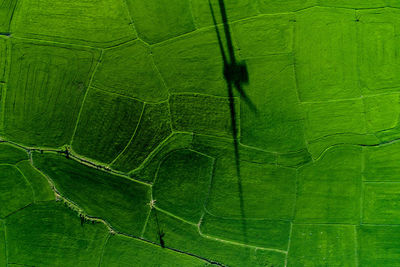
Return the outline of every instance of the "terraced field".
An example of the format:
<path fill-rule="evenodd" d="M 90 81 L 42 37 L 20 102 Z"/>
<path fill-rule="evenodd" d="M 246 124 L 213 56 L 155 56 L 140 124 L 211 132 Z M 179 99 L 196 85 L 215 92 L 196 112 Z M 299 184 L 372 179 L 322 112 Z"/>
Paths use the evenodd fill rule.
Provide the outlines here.
<path fill-rule="evenodd" d="M 209 266 L 396 266 L 400 265 L 400 36 L 400 0 L 211 0 L 165 0 L 0 0 L 0 266 Z"/>

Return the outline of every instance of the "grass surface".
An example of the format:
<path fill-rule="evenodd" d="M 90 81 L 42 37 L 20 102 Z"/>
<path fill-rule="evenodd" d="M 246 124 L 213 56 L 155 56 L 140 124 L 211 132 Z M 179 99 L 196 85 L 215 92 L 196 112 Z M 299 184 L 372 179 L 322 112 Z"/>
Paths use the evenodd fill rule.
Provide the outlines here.
<path fill-rule="evenodd" d="M 80 117 L 73 140 L 72 146 L 75 151 L 80 154 L 99 161 L 109 163 L 121 153 L 129 142 L 139 122 L 143 108 L 143 103 L 135 100 L 101 91 L 91 87 L 85 99 L 85 104 L 81 112 Z M 93 135 L 97 132 L 97 136 Z"/>
<path fill-rule="evenodd" d="M 13 166 L 9 165 L 0 165 L 0 199 L 3 204 L 0 208 L 0 218 L 3 218 L 8 215 L 24 207 L 33 202 L 33 198 L 34 198 L 32 190 L 28 182 L 19 170 Z"/>
<path fill-rule="evenodd" d="M 33 205 L 7 218 L 6 224 L 7 230 L 7 242 L 8 262 L 30 265 L 49 266 L 94 266 L 98 264 L 101 253 L 101 249 L 107 237 L 107 228 L 101 223 L 80 225 L 80 220 L 76 213 L 64 207 L 61 203 L 47 202 Z"/>
<path fill-rule="evenodd" d="M 223 266 L 368 266 L 391 267 L 400 265 L 399 220 L 400 86 L 399 49 L 400 3 L 396 0 L 223 0 L 211 0 L 216 26 L 207 0 L 74 0 L 70 1 L 52 0 L 24 1 L 0 0 L 0 266 L 205 266 L 215 264 Z M 229 99 L 227 80 L 234 83 L 233 98 Z M 237 125 L 237 141 L 233 140 L 232 121 Z M 225 6 L 226 16 L 219 11 L 222 1 Z M 243 95 L 236 90 L 240 82 Z M 237 116 L 232 120 L 232 106 Z"/>
<path fill-rule="evenodd" d="M 136 38 L 136 34 L 134 31 L 128 11 L 123 0 L 110 1 L 104 0 L 93 1 L 87 0 L 75 0 L 66 2 L 61 0 L 45 0 L 47 1 L 19 3 L 15 12 L 11 25 L 11 31 L 18 36 L 53 41 L 96 46 L 105 47 Z"/>
<path fill-rule="evenodd" d="M 112 92 L 136 98 L 143 101 L 154 102 L 158 102 L 167 99 L 168 95 L 164 84 L 153 62 L 150 47 L 140 40 L 136 40 L 104 51 L 104 55 L 93 79 L 93 86 Z"/>
<path fill-rule="evenodd" d="M 4 132 L 7 137 L 29 145 L 51 146 L 56 147 L 68 143 L 73 133 L 75 124 L 86 90 L 90 74 L 99 55 L 97 51 L 85 49 L 81 50 L 70 47 L 53 46 L 46 43 L 40 43 L 12 40 L 12 56 L 8 89 L 6 95 L 4 111 L 5 115 L 4 124 Z"/>
<path fill-rule="evenodd" d="M 152 151 L 171 134 L 171 125 L 167 103 L 164 102 L 159 104 L 149 104 L 145 105 L 140 121 L 131 139 L 125 148 L 112 163 L 111 166 L 116 169 L 126 172 L 133 170 L 139 167 Z"/>
<path fill-rule="evenodd" d="M 165 234 L 164 238 L 166 245 L 177 248 L 183 251 L 188 251 L 205 257 L 214 261 L 223 262 L 228 265 L 236 265 L 243 266 L 247 265 L 256 266 L 264 266 L 269 264 L 275 266 L 284 266 L 284 254 L 282 253 L 271 251 L 259 250 L 254 247 L 245 247 L 225 242 L 221 242 L 217 239 L 204 237 L 199 234 L 197 226 L 185 223 L 178 219 L 168 216 L 161 212 L 157 212 L 160 227 Z M 154 241 L 158 243 L 157 229 L 154 212 L 150 213 L 150 217 L 144 237 Z"/>
<path fill-rule="evenodd" d="M 150 195 L 149 187 L 145 185 L 118 176 L 95 170 L 91 168 L 81 165 L 77 162 L 65 159 L 53 154 L 34 154 L 34 166 L 50 177 L 61 194 L 72 200 L 84 210 L 90 216 L 103 218 L 114 227 L 120 231 L 135 235 L 139 235 L 144 225 L 149 208 L 148 204 Z"/>
<path fill-rule="evenodd" d="M 202 260 L 191 257 L 187 255 L 181 254 L 160 248 L 160 247 L 137 240 L 117 235 L 115 236 L 111 236 L 105 247 L 105 253 L 103 257 L 101 266 L 132 266 L 133 263 L 138 266 L 161 266 L 165 267 L 170 266 L 205 266 L 205 264 Z"/>
<path fill-rule="evenodd" d="M 177 150 L 169 154 L 162 162 L 159 167 L 153 189 L 153 198 L 157 200 L 157 206 L 173 214 L 193 223 L 197 223 L 201 218 L 212 176 L 213 159 L 189 150 Z M 180 191 L 180 195 L 175 193 Z"/>

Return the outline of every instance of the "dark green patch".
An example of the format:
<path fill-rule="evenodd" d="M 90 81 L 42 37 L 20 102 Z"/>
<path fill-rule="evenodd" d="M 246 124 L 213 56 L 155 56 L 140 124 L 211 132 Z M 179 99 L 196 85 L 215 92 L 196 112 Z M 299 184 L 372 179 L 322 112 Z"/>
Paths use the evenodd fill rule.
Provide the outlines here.
<path fill-rule="evenodd" d="M 175 151 L 170 154 L 161 162 L 153 188 L 153 200 L 155 198 L 157 207 L 161 208 L 173 214 L 193 223 L 198 223 L 203 211 L 211 180 L 213 165 L 213 160 L 209 158 L 192 151 L 184 149 Z"/>
<path fill-rule="evenodd" d="M 113 228 L 125 233 L 136 235 L 140 235 L 142 229 L 149 209 L 150 195 L 150 188 L 146 186 L 119 176 L 109 174 L 83 165 L 73 160 L 65 158 L 55 154 L 41 154 L 35 153 L 33 156 L 35 166 L 51 178 L 57 189 L 61 194 L 75 203 L 85 211 L 88 215 L 105 219 Z"/>
<path fill-rule="evenodd" d="M 111 166 L 116 169 L 121 171 L 128 172 L 137 168 L 142 164 L 144 160 L 148 158 L 151 152 L 155 150 L 159 144 L 165 140 L 171 133 L 169 112 L 167 103 L 162 103 L 160 104 L 146 104 L 139 124 L 134 136 L 124 150 L 112 164 Z"/>
<path fill-rule="evenodd" d="M 72 145 L 74 150 L 78 153 L 101 162 L 109 163 L 123 151 L 134 133 L 141 116 L 143 107 L 143 103 L 132 99 L 100 91 L 90 87 L 88 94 L 85 99 L 84 105 L 80 115 L 79 121 Z"/>

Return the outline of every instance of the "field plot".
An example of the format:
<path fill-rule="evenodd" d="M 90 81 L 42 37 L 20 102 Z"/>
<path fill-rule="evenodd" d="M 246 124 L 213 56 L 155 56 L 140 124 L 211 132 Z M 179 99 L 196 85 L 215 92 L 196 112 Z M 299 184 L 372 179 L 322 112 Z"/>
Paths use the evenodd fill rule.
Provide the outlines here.
<path fill-rule="evenodd" d="M 157 207 L 161 208 L 173 214 L 193 223 L 198 223 L 202 215 L 204 206 L 210 185 L 212 176 L 213 163 L 213 159 L 189 150 L 178 150 L 170 153 L 162 162 L 159 167 L 153 189 L 153 197 L 156 201 Z M 175 192 L 181 192 L 178 194 Z"/>
<path fill-rule="evenodd" d="M 158 102 L 167 99 L 167 90 L 154 64 L 149 47 L 139 40 L 131 42 L 105 50 L 102 60 L 93 79 L 93 86 L 115 93 L 136 98 L 143 101 L 152 102 Z"/>
<path fill-rule="evenodd" d="M 316 267 L 400 267 L 400 63 L 400 1 L 395 0 L 19 0 L 0 0 L 0 266 L 71 267 L 143 266 Z"/>
<path fill-rule="evenodd" d="M 334 7 L 355 8 L 366 9 L 371 8 L 379 8 L 384 7 L 392 0 L 387 1 L 383 0 L 373 0 L 369 1 L 355 0 L 350 1 L 342 0 L 320 0 L 318 5 L 325 6 Z"/>
<path fill-rule="evenodd" d="M 400 97 L 399 93 L 395 93 L 391 94 L 384 94 L 373 96 L 363 98 L 367 131 L 370 133 L 377 133 L 378 136 L 380 131 L 381 133 L 386 130 L 395 128 L 399 124 L 400 106 Z"/>
<path fill-rule="evenodd" d="M 1 266 L 6 266 L 7 264 L 7 256 L 5 234 L 5 229 L 4 222 L 2 221 L 0 221 L 0 241 L 1 239 L 0 246 L 0 262 Z"/>
<path fill-rule="evenodd" d="M 288 240 L 290 232 L 290 221 L 266 220 L 262 219 L 256 220 L 251 219 L 243 221 L 240 219 L 229 219 L 211 215 L 206 213 L 202 220 L 200 227 L 200 231 L 205 235 L 232 241 L 244 244 L 247 244 L 263 248 L 268 248 L 279 249 L 283 251 L 287 249 L 288 245 Z M 245 225 L 245 230 L 244 232 L 243 225 Z"/>
<path fill-rule="evenodd" d="M 321 1 L 317 0 L 284 0 L 280 1 L 266 0 L 257 0 L 258 2 L 260 12 L 269 14 L 270 13 L 284 13 L 292 11 L 297 11 L 315 6 Z"/>
<path fill-rule="evenodd" d="M 45 154 L 41 155 L 36 153 L 33 158 L 34 165 L 40 170 L 51 178 L 59 192 L 79 206 L 90 216 L 103 218 L 116 229 L 123 232 L 135 235 L 139 235 L 144 225 L 149 208 L 150 196 L 150 191 L 148 186 L 136 182 L 119 176 L 113 175 L 82 165 L 77 162 L 63 158 L 55 154 Z"/>
<path fill-rule="evenodd" d="M 365 181 L 389 182 L 392 181 L 400 181 L 399 167 L 397 163 L 400 156 L 400 143 L 394 143 L 385 145 L 365 148 L 363 152 L 364 161 L 364 165 L 363 176 Z"/>
<path fill-rule="evenodd" d="M 0 208 L 0 218 L 3 218 L 8 215 L 28 205 L 33 202 L 33 193 L 31 188 L 28 182 L 15 166 L 7 165 L 0 165 L 0 200 L 2 204 Z M 18 196 L 17 198 L 14 196 Z"/>
<path fill-rule="evenodd" d="M 171 125 L 168 107 L 167 103 L 164 102 L 159 104 L 146 104 L 138 126 L 133 135 L 130 141 L 125 148 L 111 164 L 113 168 L 126 172 L 133 170 L 139 167 L 143 162 L 157 147 L 161 143 L 171 134 Z"/>
<path fill-rule="evenodd" d="M 8 262 L 31 266 L 98 266 L 102 247 L 108 234 L 106 227 L 100 223 L 80 225 L 80 220 L 74 211 L 69 210 L 60 203 L 50 202 L 46 202 L 33 205 L 7 218 L 6 222 Z"/>
<path fill-rule="evenodd" d="M 293 216 L 295 198 L 296 176 L 296 171 L 292 169 L 266 164 L 262 164 L 245 161 L 240 161 L 241 177 L 237 177 L 234 157 L 230 155 L 216 159 L 215 170 L 210 192 L 210 197 L 206 207 L 209 212 L 216 216 L 231 218 L 240 218 L 244 215 L 245 218 L 261 219 L 267 219 L 290 220 Z M 241 178 L 241 189 L 238 184 Z"/>
<path fill-rule="evenodd" d="M 160 0 L 152 1 L 130 0 L 126 1 L 137 31 L 140 37 L 148 43 L 155 43 L 181 35 L 194 30 L 195 28 L 190 10 L 190 0 Z"/>
<path fill-rule="evenodd" d="M 122 42 L 135 39 L 136 35 L 127 9 L 123 0 L 98 0 L 94 1 L 88 0 L 74 0 L 66 2 L 62 0 L 42 0 L 38 1 L 28 1 L 18 4 L 11 25 L 11 30 L 16 36 L 53 41 L 104 47 L 115 45 Z"/>
<path fill-rule="evenodd" d="M 399 49 L 400 38 L 395 34 L 400 25 L 400 21 L 399 17 L 400 11 L 396 9 L 383 9 L 382 11 L 376 12 L 367 11 L 367 10 L 357 12 L 357 16 L 359 20 L 358 29 L 360 38 L 359 43 L 360 82 L 363 87 L 363 94 L 375 94 L 378 92 L 384 92 L 393 91 L 397 92 L 400 85 L 400 79 L 397 74 L 400 70 L 398 65 L 400 48 Z"/>
<path fill-rule="evenodd" d="M 47 43 L 18 41 L 12 40 L 12 57 L 9 81 L 7 86 L 5 111 L 4 130 L 6 137 L 28 145 L 50 146 L 57 147 L 69 143 L 86 89 L 91 72 L 99 55 L 97 51 L 86 49 L 82 50 L 69 47 L 51 46 Z"/>
<path fill-rule="evenodd" d="M 357 266 L 356 251 L 356 232 L 354 226 L 326 225 L 295 225 L 293 228 L 293 232 L 288 261 L 288 266 Z"/>
<path fill-rule="evenodd" d="M 249 75 L 249 85 L 244 88 L 248 89 L 248 96 L 256 107 L 256 111 L 252 110 L 243 100 L 240 107 L 241 133 L 241 140 L 243 144 L 271 151 L 282 152 L 296 151 L 305 148 L 303 128 L 304 115 L 298 102 L 293 64 L 293 56 L 284 54 L 284 55 L 263 57 L 259 58 L 254 58 L 247 60 Z"/>
<path fill-rule="evenodd" d="M 94 88 L 90 88 L 85 100 L 82 110 L 80 114 L 79 121 L 73 140 L 72 146 L 75 151 L 80 154 L 99 161 L 109 163 L 121 153 L 128 143 L 135 131 L 141 116 L 144 104 L 139 101 L 101 91 Z"/>
<path fill-rule="evenodd" d="M 340 146 L 329 149 L 320 160 L 313 164 L 306 165 L 299 170 L 298 188 L 295 221 L 305 223 L 359 223 L 360 213 L 361 181 L 361 148 L 354 146 Z"/>
<path fill-rule="evenodd" d="M 301 101 L 316 101 L 349 98 L 360 96 L 360 90 L 358 84 L 356 63 L 357 55 L 356 50 L 357 46 L 356 37 L 356 24 L 355 11 L 346 9 L 328 8 L 312 8 L 299 12 L 296 18 L 296 66 L 299 95 Z"/>
<path fill-rule="evenodd" d="M 17 2 L 17 0 L 1 0 L 0 3 L 0 33 L 9 33 L 9 28 L 11 19 L 13 15 L 14 10 Z"/>
<path fill-rule="evenodd" d="M 7 39 L 3 38 L 0 37 L 0 82 L 4 82 L 5 80 L 5 76 L 7 60 L 8 51 L 7 44 Z"/>
<path fill-rule="evenodd" d="M 8 144 L 2 143 L 0 143 L 0 164 L 15 164 L 23 160 L 27 160 L 28 156 L 26 152 L 21 149 L 17 148 L 14 146 Z"/>
<path fill-rule="evenodd" d="M 275 15 L 258 17 L 238 22 L 232 23 L 232 29 L 238 49 L 240 49 L 240 55 L 241 59 L 253 58 L 257 58 L 269 55 L 277 54 L 290 53 L 293 47 L 294 18 L 293 14 L 285 15 Z"/>
<path fill-rule="evenodd" d="M 382 182 L 375 183 L 365 183 L 364 187 L 363 216 L 363 223 L 382 224 L 396 224 L 400 219 L 400 211 L 398 208 L 398 203 L 400 199 L 400 195 L 399 191 L 400 187 L 400 184 L 396 183 Z"/>
<path fill-rule="evenodd" d="M 160 266 L 164 267 L 173 266 L 185 266 L 192 267 L 196 266 L 198 267 L 205 266 L 205 262 L 199 259 L 193 258 L 193 257 L 168 250 L 163 249 L 158 246 L 134 239 L 129 238 L 122 236 L 115 235 L 110 237 L 104 249 L 104 253 L 101 265 L 105 267 L 112 266 L 120 267 L 118 266 L 132 266 L 133 261 L 137 266 Z"/>
<path fill-rule="evenodd" d="M 359 227 L 358 231 L 359 241 L 360 265 L 369 267 L 376 266 L 395 266 L 400 264 L 400 260 L 398 256 L 400 252 L 400 226 L 372 226 L 364 225 Z"/>
<path fill-rule="evenodd" d="M 232 136 L 232 124 L 230 118 L 230 103 L 228 98 L 191 94 L 172 94 L 169 101 L 171 112 L 172 128 L 177 131 L 189 132 L 228 137 Z M 239 105 L 236 104 L 237 109 Z"/>
<path fill-rule="evenodd" d="M 199 234 L 197 225 L 193 225 L 185 223 L 178 219 L 165 215 L 157 210 L 157 216 L 160 227 L 165 235 L 163 238 L 166 246 L 171 247 L 205 257 L 213 261 L 222 262 L 227 265 L 242 266 L 250 265 L 253 266 L 267 266 L 271 265 L 280 267 L 284 267 L 285 254 L 280 252 L 265 250 L 253 247 L 247 247 L 240 244 L 232 244 L 228 242 L 222 242 L 217 239 L 203 237 Z M 145 238 L 158 242 L 157 225 L 153 209 L 144 235 Z"/>
<path fill-rule="evenodd" d="M 32 188 L 34 200 L 35 202 L 44 201 L 48 201 L 55 200 L 55 195 L 51 188 L 51 186 L 49 182 L 45 176 L 32 166 L 32 165 L 28 160 L 24 160 L 19 162 L 16 166 L 22 174 L 29 182 Z"/>
<path fill-rule="evenodd" d="M 191 92 L 222 96 L 228 96 L 226 87 L 226 83 L 223 76 L 223 64 L 214 29 L 201 29 L 201 30 L 172 39 L 156 45 L 152 48 L 154 55 L 155 63 L 164 79 L 170 92 L 174 93 L 181 92 Z"/>
<path fill-rule="evenodd" d="M 189 133 L 173 133 L 164 141 L 160 147 L 158 147 L 152 155 L 149 155 L 149 159 L 144 163 L 140 169 L 130 175 L 134 176 L 132 177 L 139 176 L 141 180 L 144 180 L 149 182 L 153 182 L 154 180 L 160 164 L 164 159 L 167 155 L 177 150 L 184 149 L 188 149 L 192 147 L 192 143 L 193 135 Z"/>
<path fill-rule="evenodd" d="M 256 4 L 256 1 L 250 0 L 226 0 L 224 2 L 226 10 L 227 15 L 227 19 L 231 22 L 242 19 L 256 15 L 258 12 Z M 192 0 L 192 10 L 196 25 L 200 28 L 213 25 L 213 21 L 209 6 L 208 1 L 196 0 Z M 221 15 L 219 11 L 219 7 L 218 0 L 211 0 L 212 7 L 215 13 L 217 23 L 222 23 Z"/>

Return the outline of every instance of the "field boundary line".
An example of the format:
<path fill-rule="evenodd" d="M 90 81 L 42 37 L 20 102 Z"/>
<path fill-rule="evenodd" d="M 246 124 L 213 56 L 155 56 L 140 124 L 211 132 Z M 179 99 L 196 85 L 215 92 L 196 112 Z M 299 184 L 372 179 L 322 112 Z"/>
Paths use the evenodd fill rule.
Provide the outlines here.
<path fill-rule="evenodd" d="M 87 88 L 81 104 L 80 108 L 76 121 L 73 133 L 71 137 L 70 144 L 68 145 L 72 146 L 73 141 L 77 130 L 81 115 L 86 99 L 86 98 L 91 87 L 92 82 L 94 78 L 96 72 L 100 64 L 101 64 L 104 52 L 104 50 L 100 50 L 100 56 L 92 72 L 91 77 L 87 86 Z"/>

